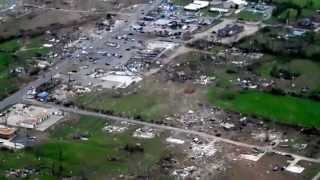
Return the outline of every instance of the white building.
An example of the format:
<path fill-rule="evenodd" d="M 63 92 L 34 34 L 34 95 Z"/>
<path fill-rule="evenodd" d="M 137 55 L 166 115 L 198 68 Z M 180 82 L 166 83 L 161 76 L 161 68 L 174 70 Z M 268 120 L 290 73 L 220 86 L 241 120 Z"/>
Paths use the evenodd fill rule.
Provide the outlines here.
<path fill-rule="evenodd" d="M 193 11 L 197 11 L 204 8 L 208 7 L 210 3 L 208 2 L 210 1 L 195 0 L 193 2 L 189 4 L 184 7 L 185 10 Z"/>
<path fill-rule="evenodd" d="M 248 3 L 244 0 L 229 0 L 235 4 L 236 4 L 240 6 L 246 6 Z"/>
<path fill-rule="evenodd" d="M 225 3 L 224 4 L 224 8 L 233 8 L 237 7 L 238 8 L 242 8 L 247 5 L 248 5 L 248 2 L 244 0 L 229 0 Z"/>

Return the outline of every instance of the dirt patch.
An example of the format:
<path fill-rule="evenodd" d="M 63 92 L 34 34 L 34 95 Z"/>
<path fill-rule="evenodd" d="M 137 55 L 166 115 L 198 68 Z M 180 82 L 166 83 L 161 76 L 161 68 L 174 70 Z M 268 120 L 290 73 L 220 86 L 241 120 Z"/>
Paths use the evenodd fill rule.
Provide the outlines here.
<path fill-rule="evenodd" d="M 267 180 L 271 180 L 269 179 L 278 180 L 300 180 L 304 179 L 303 177 L 296 175 L 287 172 L 282 170 L 281 167 L 286 165 L 286 161 L 287 159 L 286 157 L 272 154 L 268 154 L 264 156 L 257 162 L 253 163 L 249 161 L 245 160 L 233 161 L 230 168 L 228 168 L 225 174 L 218 179 L 231 180 L 235 180 L 233 179 L 242 180 L 252 179 Z"/>

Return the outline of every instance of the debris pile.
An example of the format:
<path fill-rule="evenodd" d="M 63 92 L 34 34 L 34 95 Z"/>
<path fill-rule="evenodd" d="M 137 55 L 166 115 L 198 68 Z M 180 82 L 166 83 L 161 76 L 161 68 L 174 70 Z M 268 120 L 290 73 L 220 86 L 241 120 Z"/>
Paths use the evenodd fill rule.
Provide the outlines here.
<path fill-rule="evenodd" d="M 192 143 L 191 146 L 191 157 L 196 159 L 200 158 L 213 156 L 217 151 L 215 144 L 215 142 L 213 141 L 207 144 L 206 144 L 202 142 L 197 138 L 194 138 Z"/>
<path fill-rule="evenodd" d="M 22 169 L 7 170 L 6 172 L 6 175 L 5 176 L 9 178 L 27 178 L 33 175 L 37 175 L 35 174 L 39 173 L 36 169 L 28 168 L 24 168 Z"/>
<path fill-rule="evenodd" d="M 103 131 L 107 132 L 108 133 L 121 133 L 127 130 L 129 128 L 125 127 L 115 126 L 110 125 L 106 125 L 103 129 Z"/>
<path fill-rule="evenodd" d="M 155 133 L 153 129 L 149 128 L 139 128 L 133 133 L 133 137 L 145 139 L 151 139 L 155 137 Z"/>

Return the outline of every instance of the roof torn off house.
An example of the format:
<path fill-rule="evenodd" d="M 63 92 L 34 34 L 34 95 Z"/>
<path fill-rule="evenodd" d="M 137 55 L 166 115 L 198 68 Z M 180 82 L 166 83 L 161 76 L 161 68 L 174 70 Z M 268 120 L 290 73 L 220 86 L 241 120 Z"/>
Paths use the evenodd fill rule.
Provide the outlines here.
<path fill-rule="evenodd" d="M 63 118 L 63 114 L 60 110 L 52 108 L 47 108 L 35 106 L 31 106 L 23 104 L 17 104 L 8 109 L 7 113 L 2 117 L 1 117 L 0 121 L 10 126 L 26 128 L 31 129 L 35 129 L 40 131 L 44 131 L 51 126 Z"/>

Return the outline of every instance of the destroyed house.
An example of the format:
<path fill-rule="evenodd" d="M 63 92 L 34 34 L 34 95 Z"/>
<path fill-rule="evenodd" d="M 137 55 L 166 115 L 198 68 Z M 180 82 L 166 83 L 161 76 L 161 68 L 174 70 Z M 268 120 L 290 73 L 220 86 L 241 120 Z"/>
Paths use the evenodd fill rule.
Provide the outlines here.
<path fill-rule="evenodd" d="M 0 138 L 5 139 L 12 139 L 16 134 L 16 128 L 8 128 L 10 127 L 0 125 Z"/>
<path fill-rule="evenodd" d="M 304 19 L 300 19 L 297 23 L 297 27 L 306 29 L 310 29 L 314 28 L 314 25 L 311 19 L 309 18 L 302 18 Z"/>
<path fill-rule="evenodd" d="M 221 37 L 230 37 L 240 33 L 244 30 L 244 27 L 243 26 L 235 25 L 237 24 L 233 25 L 229 25 L 231 24 L 228 25 L 222 29 L 218 30 L 218 36 Z"/>

